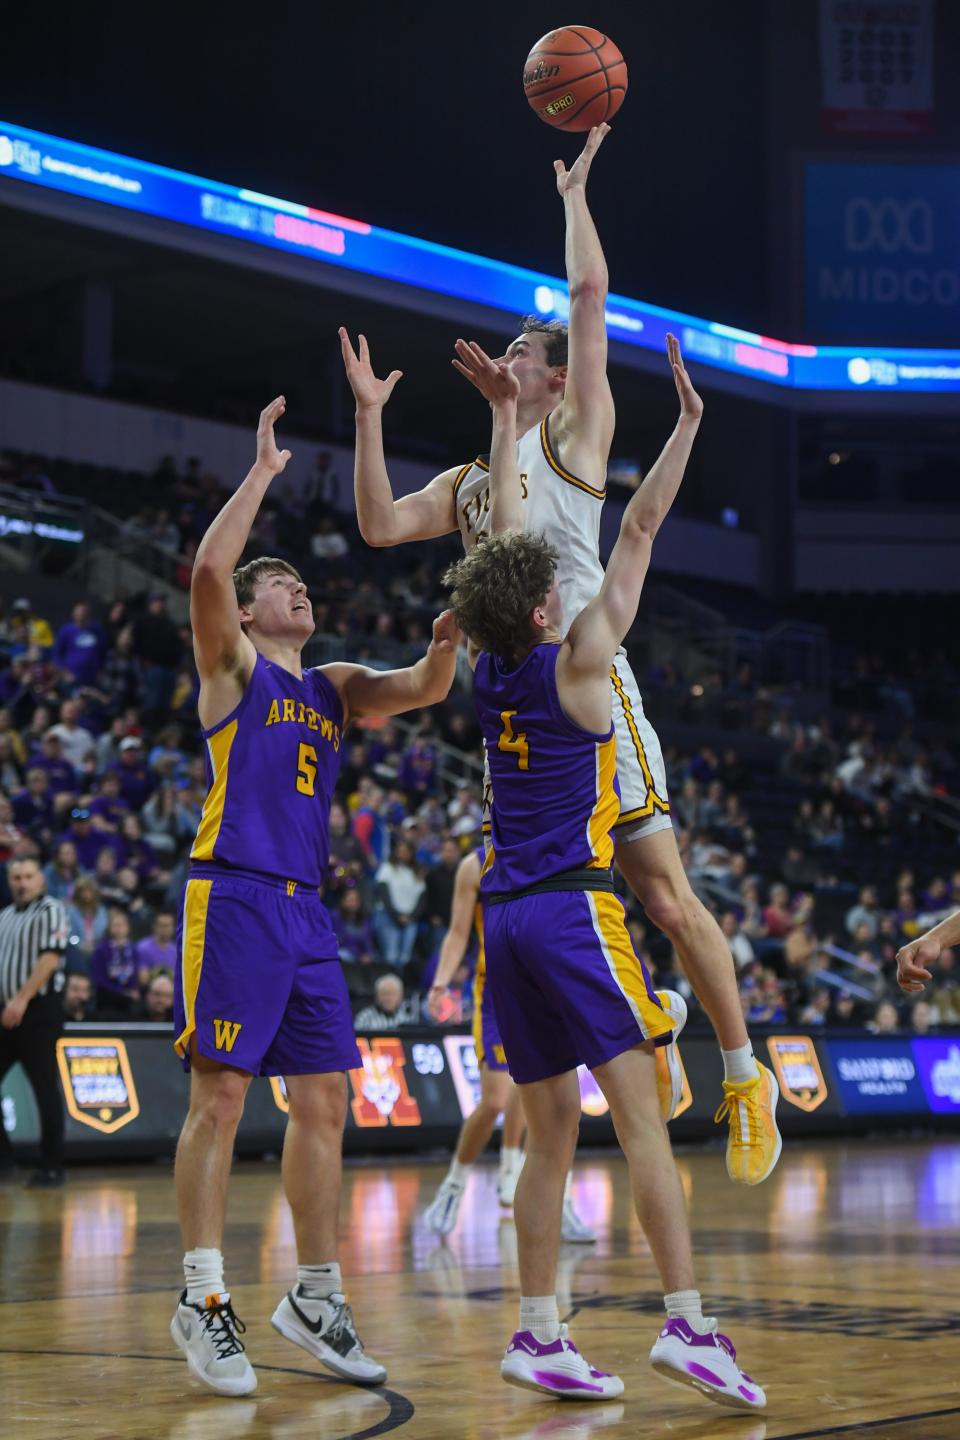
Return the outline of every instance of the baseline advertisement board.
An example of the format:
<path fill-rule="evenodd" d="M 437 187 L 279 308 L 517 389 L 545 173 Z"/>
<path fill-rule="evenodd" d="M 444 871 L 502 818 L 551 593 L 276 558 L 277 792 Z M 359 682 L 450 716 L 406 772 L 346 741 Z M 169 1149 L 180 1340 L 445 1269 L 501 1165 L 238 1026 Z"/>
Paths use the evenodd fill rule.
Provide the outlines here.
<path fill-rule="evenodd" d="M 879 1038 L 863 1034 L 771 1033 L 757 1040 L 758 1050 L 777 1075 L 781 1098 L 777 1119 L 786 1136 L 836 1133 L 869 1120 L 933 1124 L 960 1113 L 960 1035 Z M 68 1025 L 57 1051 L 65 1102 L 67 1158 L 171 1155 L 187 1108 L 188 1080 L 172 1053 L 169 1028 L 133 1023 L 118 1026 Z M 463 1120 L 477 1107 L 480 1074 L 469 1033 L 413 1029 L 357 1037 L 364 1065 L 350 1072 L 345 1147 L 351 1153 L 381 1153 L 452 1144 Z M 680 1141 L 712 1135 L 723 1075 L 720 1053 L 711 1035 L 685 1035 L 680 1045 L 684 1091 L 670 1132 Z M 248 1155 L 279 1153 L 289 1107 L 282 1079 L 256 1079 L 249 1089 L 237 1149 Z M 35 1146 L 40 1134 L 32 1093 L 18 1066 L 0 1084 L 0 1116 L 15 1146 Z M 585 1143 L 612 1144 L 614 1136 L 606 1101 L 590 1073 L 581 1069 L 581 1134 Z"/>

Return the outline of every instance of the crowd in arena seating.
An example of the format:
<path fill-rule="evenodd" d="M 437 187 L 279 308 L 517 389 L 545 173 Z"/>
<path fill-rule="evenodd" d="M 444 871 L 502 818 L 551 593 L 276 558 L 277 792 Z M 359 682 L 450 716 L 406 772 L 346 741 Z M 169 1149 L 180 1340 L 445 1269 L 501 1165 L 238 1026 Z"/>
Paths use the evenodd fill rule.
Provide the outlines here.
<path fill-rule="evenodd" d="M 736 963 L 744 1012 L 750 1024 L 867 1025 L 879 1031 L 960 1024 L 960 984 L 952 954 L 942 958 L 933 988 L 909 1005 L 892 984 L 898 947 L 960 905 L 960 873 L 953 836 L 928 814 L 927 799 L 953 784 L 954 755 L 923 732 L 909 683 L 886 671 L 866 700 L 864 666 L 852 693 L 862 705 L 809 719 L 789 675 L 772 682 L 745 666 L 727 683 L 719 674 L 688 677 L 662 664 L 641 679 L 651 717 L 664 736 L 669 788 L 682 856 L 694 887 L 719 919 Z M 63 997 L 69 1018 L 170 1020 L 177 906 L 206 789 L 189 629 L 170 618 L 164 591 L 77 602 L 68 618 L 38 614 L 24 597 L 7 603 L 0 614 L 0 856 L 36 854 L 44 865 L 48 890 L 68 904 L 71 930 Z M 346 738 L 331 825 L 331 863 L 326 893 L 360 1027 L 374 1029 L 427 1021 L 424 1002 L 449 912 L 457 863 L 480 838 L 479 736 L 465 679 L 444 705 L 405 724 L 358 727 Z M 289 554 L 310 584 L 319 634 L 353 659 L 377 666 L 408 663 L 422 653 L 439 608 L 443 547 L 429 555 L 380 550 L 375 567 L 347 518 L 333 508 L 340 483 L 325 457 L 306 490 L 279 494 L 258 521 L 250 552 Z M 165 460 L 153 478 L 157 504 L 129 515 L 127 525 L 170 551 L 188 585 L 191 554 L 222 499 L 222 489 L 193 462 L 182 472 Z M 637 903 L 624 892 L 631 932 L 658 985 L 680 989 L 691 1003 L 691 1026 L 706 1025 L 666 939 L 647 925 Z M 470 1018 L 470 955 L 448 996 L 449 1021 Z M 669 746 L 674 721 L 684 742 Z"/>

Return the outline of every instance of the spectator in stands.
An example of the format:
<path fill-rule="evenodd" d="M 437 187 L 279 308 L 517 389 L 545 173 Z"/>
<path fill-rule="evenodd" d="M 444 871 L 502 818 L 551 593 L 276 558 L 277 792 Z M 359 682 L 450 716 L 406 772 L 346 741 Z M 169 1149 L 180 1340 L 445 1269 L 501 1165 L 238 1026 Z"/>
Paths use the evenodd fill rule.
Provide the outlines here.
<path fill-rule="evenodd" d="M 314 474 L 307 491 L 307 508 L 315 513 L 318 505 L 338 506 L 340 498 L 340 480 L 335 468 L 331 452 L 324 450 L 317 453 Z"/>
<path fill-rule="evenodd" d="M 831 999 L 830 992 L 824 988 L 819 988 L 813 994 L 810 1000 L 800 1009 L 799 1018 L 800 1023 L 805 1026 L 817 1026 L 826 1024 L 829 1017 Z"/>
<path fill-rule="evenodd" d="M 894 1033 L 900 1029 L 900 1021 L 896 1006 L 890 1000 L 884 1000 L 876 1007 L 872 1019 L 867 1022 L 867 1029 L 878 1035 Z"/>
<path fill-rule="evenodd" d="M 376 945 L 370 920 L 366 913 L 361 893 L 356 887 L 342 891 L 337 907 L 332 910 L 333 925 L 337 938 L 340 957 L 346 964 L 367 967 L 374 963 L 376 957 Z"/>
<path fill-rule="evenodd" d="M 324 566 L 337 565 L 349 554 L 349 545 L 345 536 L 337 529 L 333 516 L 327 514 L 318 520 L 316 530 L 310 541 L 310 551 L 314 559 L 324 562 Z"/>
<path fill-rule="evenodd" d="M 775 884 L 770 887 L 768 904 L 763 911 L 763 922 L 768 938 L 776 940 L 784 940 L 794 922 L 794 915 L 790 905 L 790 896 L 786 886 L 781 884 Z"/>
<path fill-rule="evenodd" d="M 48 772 L 41 766 L 31 765 L 27 771 L 25 788 L 13 795 L 12 802 L 14 821 L 21 829 L 39 839 L 47 847 L 52 843 L 54 819 L 53 799 L 50 793 Z"/>
<path fill-rule="evenodd" d="M 0 735 L 0 788 L 7 792 L 15 792 L 21 790 L 23 779 L 23 773 L 16 761 L 12 741 L 10 735 Z"/>
<path fill-rule="evenodd" d="M 379 812 L 385 799 L 383 791 L 367 777 L 361 777 L 357 790 L 358 802 L 353 812 L 352 828 L 363 854 L 368 869 L 374 872 L 383 861 L 388 851 L 388 832 Z"/>
<path fill-rule="evenodd" d="M 8 853 L 21 848 L 25 839 L 23 830 L 17 825 L 15 821 L 12 803 L 5 794 L 0 793 L 0 834 L 3 846 Z M 0 854 L 0 861 L 8 858 L 8 854 Z"/>
<path fill-rule="evenodd" d="M 172 971 L 162 966 L 150 971 L 146 977 L 140 1003 L 135 1012 L 138 1018 L 154 1023 L 171 1024 L 173 1019 L 174 993 L 174 984 Z"/>
<path fill-rule="evenodd" d="M 391 859 L 381 864 L 374 877 L 377 905 L 373 917 L 373 925 L 383 959 L 390 966 L 402 968 L 408 964 L 412 955 L 418 927 L 418 915 L 425 884 L 414 869 L 414 855 L 412 847 L 407 840 L 398 840 Z"/>
<path fill-rule="evenodd" d="M 847 991 L 834 992 L 834 1000 L 831 1018 L 833 1024 L 844 1027 L 857 1025 L 860 1021 L 860 1003 L 854 995 Z"/>
<path fill-rule="evenodd" d="M 123 864 L 135 870 L 141 885 L 148 887 L 155 884 L 164 884 L 166 877 L 160 869 L 155 852 L 143 833 L 143 828 L 139 815 L 131 813 L 124 817 L 121 829 L 121 836 L 124 848 Z"/>
<path fill-rule="evenodd" d="M 118 835 L 93 828 L 91 810 L 85 807 L 75 807 L 70 813 L 70 827 L 63 836 L 74 844 L 81 868 L 86 871 L 95 871 L 101 851 L 110 850 L 117 862 L 122 861 L 124 852 L 122 838 Z"/>
<path fill-rule="evenodd" d="M 52 898 L 66 901 L 73 900 L 75 888 L 81 874 L 76 848 L 72 841 L 61 839 L 56 846 L 53 857 L 44 868 L 47 892 Z"/>
<path fill-rule="evenodd" d="M 79 602 L 74 606 L 71 621 L 61 626 L 57 632 L 52 651 L 52 659 L 55 665 L 67 673 L 76 684 L 90 687 L 96 684 L 107 654 L 107 641 L 102 627 L 92 622 L 90 606 L 85 602 Z"/>
<path fill-rule="evenodd" d="M 35 646 L 45 649 L 51 648 L 53 641 L 53 632 L 48 621 L 42 617 L 34 614 L 31 600 L 27 597 L 21 597 L 14 600 L 11 612 L 11 640 L 13 647 L 20 646 L 24 648 Z"/>
<path fill-rule="evenodd" d="M 178 963 L 178 954 L 175 942 L 176 920 L 174 913 L 169 910 L 159 910 L 153 918 L 150 935 L 138 941 L 136 945 L 136 954 L 138 973 L 145 974 L 164 969 L 172 974 Z"/>
<path fill-rule="evenodd" d="M 99 793 L 94 797 L 89 806 L 92 830 L 100 834 L 120 834 L 124 820 L 131 813 L 129 804 L 121 794 L 120 783 L 120 775 L 114 770 L 106 772 L 101 778 Z"/>
<path fill-rule="evenodd" d="M 77 699 L 67 699 L 61 705 L 59 723 L 50 728 L 49 734 L 59 737 L 63 755 L 74 771 L 78 771 L 95 752 L 95 743 L 92 733 L 80 723 L 83 709 Z"/>
<path fill-rule="evenodd" d="M 414 737 L 403 753 L 399 777 L 400 785 L 407 795 L 411 804 L 415 804 L 433 792 L 437 783 L 437 752 L 424 736 L 419 735 Z"/>
<path fill-rule="evenodd" d="M 960 1025 L 960 979 L 957 974 L 955 951 L 946 947 L 940 953 L 936 968 L 936 976 L 931 992 L 931 1002 L 935 1007 L 940 1018 L 940 1023 L 945 1026 Z"/>
<path fill-rule="evenodd" d="M 355 1017 L 355 1030 L 385 1031 L 418 1021 L 417 1007 L 409 1004 L 405 999 L 403 982 L 398 975 L 390 973 L 379 977 L 374 988 L 374 1003 L 361 1010 Z"/>
<path fill-rule="evenodd" d="M 98 1016 L 104 1017 L 130 1016 L 140 998 L 140 989 L 146 978 L 139 970 L 136 948 L 132 942 L 130 920 L 122 909 L 114 909 L 110 913 L 106 936 L 96 945 L 90 957 L 89 974 L 96 991 Z"/>
<path fill-rule="evenodd" d="M 879 925 L 879 908 L 875 886 L 863 886 L 858 902 L 846 914 L 846 934 L 851 935 L 858 935 L 869 942 L 876 939 Z"/>
<path fill-rule="evenodd" d="M 930 1003 L 922 999 L 914 1002 L 910 1009 L 910 1030 L 917 1035 L 927 1035 L 936 1025 L 937 1021 L 936 1012 Z"/>
<path fill-rule="evenodd" d="M 737 916 L 734 911 L 725 911 L 721 919 L 721 928 L 732 954 L 738 972 L 753 962 L 755 958 L 754 950 L 749 938 L 743 933 Z"/>
<path fill-rule="evenodd" d="M 106 696 L 107 704 L 112 711 L 122 711 L 135 704 L 142 688 L 142 665 L 135 651 L 134 630 L 132 625 L 126 624 L 119 632 L 106 658 L 97 687 Z"/>
<path fill-rule="evenodd" d="M 438 862 L 427 871 L 424 882 L 423 911 L 424 919 L 430 928 L 429 947 L 431 952 L 440 944 L 448 924 L 451 911 L 457 869 L 463 854 L 457 842 L 448 835 L 442 841 Z"/>
<path fill-rule="evenodd" d="M 92 1016 L 94 1007 L 94 991 L 89 975 L 80 971 L 67 972 L 62 998 L 62 1003 L 65 1020 L 76 1022 L 89 1020 Z"/>
<path fill-rule="evenodd" d="M 101 898 L 99 887 L 93 877 L 81 875 L 75 885 L 72 899 L 67 908 L 69 931 L 69 968 L 87 971 L 94 948 L 106 934 L 109 916 Z"/>
<path fill-rule="evenodd" d="M 144 758 L 142 741 L 138 736 L 128 735 L 118 743 L 118 762 L 108 773 L 118 774 L 120 793 L 132 811 L 138 812 L 146 802 L 155 787 L 155 783 Z"/>
<path fill-rule="evenodd" d="M 167 600 L 164 591 L 154 591 L 149 598 L 146 613 L 134 622 L 134 649 L 143 664 L 143 712 L 148 725 L 161 722 L 167 717 L 182 653 L 182 647 L 178 629 L 167 613 Z"/>

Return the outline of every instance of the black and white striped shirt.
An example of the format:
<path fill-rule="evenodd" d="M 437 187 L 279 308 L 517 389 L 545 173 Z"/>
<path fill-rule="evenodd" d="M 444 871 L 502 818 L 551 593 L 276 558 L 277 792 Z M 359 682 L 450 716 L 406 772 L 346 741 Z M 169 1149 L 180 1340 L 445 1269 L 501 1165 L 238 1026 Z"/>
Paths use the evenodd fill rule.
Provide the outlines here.
<path fill-rule="evenodd" d="M 44 895 L 20 908 L 12 904 L 0 911 L 0 1005 L 4 1005 L 18 993 L 33 971 L 40 956 L 46 952 L 65 953 L 69 929 L 65 907 L 60 901 Z M 39 993 L 45 994 L 48 986 L 44 985 Z"/>

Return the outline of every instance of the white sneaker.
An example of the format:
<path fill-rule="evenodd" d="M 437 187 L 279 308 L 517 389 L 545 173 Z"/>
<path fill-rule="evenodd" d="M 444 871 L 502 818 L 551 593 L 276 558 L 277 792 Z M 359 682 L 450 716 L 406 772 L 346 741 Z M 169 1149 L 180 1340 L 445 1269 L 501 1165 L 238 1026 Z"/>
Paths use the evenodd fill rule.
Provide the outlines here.
<path fill-rule="evenodd" d="M 447 1178 L 443 1181 L 434 1199 L 424 1213 L 424 1222 L 433 1233 L 441 1236 L 449 1234 L 455 1226 L 464 1191 L 464 1186 Z"/>
<path fill-rule="evenodd" d="M 501 1366 L 501 1376 L 507 1383 L 549 1394 L 556 1398 L 568 1400 L 601 1400 L 616 1399 L 623 1393 L 624 1385 L 619 1377 L 597 1370 L 590 1365 L 569 1340 L 567 1325 L 560 1325 L 560 1339 L 550 1343 L 539 1342 L 530 1331 L 515 1332 L 507 1348 Z"/>
<path fill-rule="evenodd" d="M 357 1332 L 351 1309 L 342 1294 L 335 1294 L 325 1299 L 304 1297 L 298 1284 L 282 1300 L 271 1318 L 272 1326 L 286 1338 L 304 1349 L 341 1378 L 362 1385 L 378 1385 L 385 1382 L 387 1375 L 386 1369 L 366 1354 Z"/>
<path fill-rule="evenodd" d="M 568 1243 L 581 1244 L 590 1244 L 595 1243 L 597 1238 L 595 1232 L 580 1219 L 575 1210 L 571 1198 L 564 1200 L 561 1222 L 561 1241 Z"/>
<path fill-rule="evenodd" d="M 228 1292 L 209 1296 L 205 1304 L 188 1304 L 183 1290 L 170 1327 L 171 1336 L 185 1355 L 190 1372 L 206 1386 L 222 1395 L 244 1395 L 257 1390 L 257 1378 L 245 1354 L 244 1346 L 238 1336 L 246 1329 L 233 1312 Z"/>
<path fill-rule="evenodd" d="M 673 1034 L 669 1044 L 655 1048 L 658 1097 L 662 1117 L 666 1123 L 673 1118 L 682 1097 L 683 1074 L 676 1043 L 687 1021 L 688 1009 L 685 1000 L 678 992 L 664 990 L 656 992 L 657 998 L 673 1022 Z"/>
<path fill-rule="evenodd" d="M 501 1206 L 511 1207 L 514 1203 L 517 1186 L 523 1166 L 523 1155 L 518 1164 L 501 1165 L 499 1172 L 497 1187 L 498 1201 Z"/>
<path fill-rule="evenodd" d="M 666 1320 L 650 1353 L 650 1361 L 655 1371 L 669 1382 L 693 1388 L 721 1406 L 742 1410 L 754 1410 L 766 1408 L 765 1391 L 737 1366 L 735 1348 L 728 1337 L 718 1332 L 716 1319 L 708 1319 L 708 1332 L 694 1331 L 685 1319 L 672 1318 Z"/>

